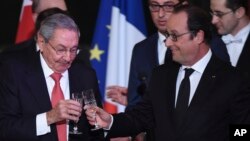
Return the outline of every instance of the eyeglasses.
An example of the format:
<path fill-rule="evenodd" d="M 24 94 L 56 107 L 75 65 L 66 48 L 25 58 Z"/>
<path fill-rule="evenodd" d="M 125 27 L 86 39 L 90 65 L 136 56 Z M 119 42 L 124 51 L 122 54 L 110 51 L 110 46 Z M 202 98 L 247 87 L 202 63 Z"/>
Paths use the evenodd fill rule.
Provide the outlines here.
<path fill-rule="evenodd" d="M 161 8 L 166 12 L 172 12 L 174 9 L 175 5 L 173 4 L 162 4 L 164 5 L 154 4 L 150 3 L 149 6 L 150 11 L 155 12 L 159 12 L 160 8 Z"/>
<path fill-rule="evenodd" d="M 176 35 L 175 33 L 171 34 L 167 32 L 165 34 L 166 38 L 170 38 L 172 41 L 177 42 L 178 38 L 186 34 L 193 33 L 193 31 L 189 31 L 181 34 Z"/>
<path fill-rule="evenodd" d="M 210 12 L 211 16 L 215 16 L 221 19 L 222 17 L 228 14 L 233 12 L 234 11 L 229 11 L 227 12 Z"/>
<path fill-rule="evenodd" d="M 60 49 L 55 48 L 49 41 L 47 42 L 56 53 L 56 54 L 61 56 L 65 56 L 68 51 L 66 48 L 58 48 Z M 71 48 L 69 51 L 71 56 L 76 56 L 78 48 L 77 50 L 77 47 L 73 47 L 75 48 Z"/>

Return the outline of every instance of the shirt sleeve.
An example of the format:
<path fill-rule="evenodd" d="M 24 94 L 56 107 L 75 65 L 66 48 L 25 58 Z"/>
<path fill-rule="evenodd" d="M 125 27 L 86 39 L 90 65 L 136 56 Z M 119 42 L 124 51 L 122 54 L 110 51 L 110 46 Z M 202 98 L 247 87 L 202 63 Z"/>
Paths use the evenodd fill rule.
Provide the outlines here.
<path fill-rule="evenodd" d="M 37 136 L 43 135 L 51 132 L 51 130 L 50 126 L 47 125 L 47 122 L 46 113 L 41 113 L 43 114 L 38 114 L 36 117 L 36 132 Z"/>

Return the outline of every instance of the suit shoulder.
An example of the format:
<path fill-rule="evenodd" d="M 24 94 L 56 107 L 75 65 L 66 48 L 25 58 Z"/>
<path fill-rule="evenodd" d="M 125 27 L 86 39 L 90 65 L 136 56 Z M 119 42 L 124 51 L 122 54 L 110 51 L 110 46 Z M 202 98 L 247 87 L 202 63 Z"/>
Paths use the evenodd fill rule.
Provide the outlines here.
<path fill-rule="evenodd" d="M 80 71 L 84 71 L 84 73 L 95 73 L 95 72 L 94 68 L 90 65 L 86 65 L 85 63 L 77 61 L 74 61 L 71 66 L 71 69 L 74 69 Z"/>
<path fill-rule="evenodd" d="M 35 46 L 36 44 L 35 40 L 33 38 L 28 40 L 27 40 L 20 43 L 11 45 L 6 47 L 2 52 L 5 53 L 13 52 L 25 50 L 25 49 L 30 47 L 31 46 Z"/>
<path fill-rule="evenodd" d="M 20 62 L 18 63 L 25 61 L 27 57 L 27 52 L 23 51 L 23 48 L 22 50 L 10 51 L 2 52 L 1 55 L 1 63 L 9 63 L 9 64 L 13 63 L 17 63 Z"/>
<path fill-rule="evenodd" d="M 173 61 L 171 62 L 170 62 L 167 64 L 163 64 L 158 66 L 153 69 L 153 73 L 166 73 L 164 72 L 169 71 L 173 69 L 174 70 L 178 69 L 180 66 L 181 65 Z"/>
<path fill-rule="evenodd" d="M 145 48 L 145 46 L 150 46 L 155 43 L 157 43 L 158 35 L 156 32 L 155 34 L 154 34 L 139 42 L 135 45 L 134 49 L 139 49 L 143 47 Z"/>

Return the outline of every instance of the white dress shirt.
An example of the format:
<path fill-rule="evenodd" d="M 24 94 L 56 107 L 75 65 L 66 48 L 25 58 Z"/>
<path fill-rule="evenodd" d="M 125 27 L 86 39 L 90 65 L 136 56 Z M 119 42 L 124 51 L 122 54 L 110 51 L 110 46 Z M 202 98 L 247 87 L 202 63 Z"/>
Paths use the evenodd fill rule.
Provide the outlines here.
<path fill-rule="evenodd" d="M 243 49 L 245 43 L 247 39 L 248 35 L 250 31 L 250 24 L 249 24 L 243 28 L 234 36 L 230 34 L 229 34 L 222 36 L 222 39 L 226 45 L 227 50 L 229 55 L 231 64 L 232 66 L 236 66 L 240 55 Z"/>
<path fill-rule="evenodd" d="M 49 76 L 54 73 L 53 70 L 51 70 L 45 61 L 42 55 L 40 54 L 41 65 L 43 70 L 45 79 L 46 81 L 47 87 L 49 94 L 50 99 L 51 99 L 52 93 L 53 88 L 55 83 L 53 79 Z M 47 125 L 47 122 L 46 113 L 41 113 L 36 116 L 36 130 L 37 136 L 46 134 L 51 132 L 50 126 Z M 69 83 L 68 72 L 69 71 L 64 71 L 66 72 L 62 73 L 62 78 L 60 80 L 60 85 L 63 92 L 65 100 L 66 99 L 70 99 Z M 67 124 L 67 135 L 68 133 L 68 128 L 69 128 Z M 68 139 L 68 136 L 67 137 Z"/>
<path fill-rule="evenodd" d="M 212 55 L 212 54 L 211 50 L 209 50 L 206 55 L 197 62 L 192 66 L 181 66 L 179 70 L 178 77 L 177 75 L 176 90 L 176 95 L 175 104 L 176 106 L 180 84 L 185 75 L 185 68 L 191 68 L 195 71 L 190 75 L 189 80 L 190 78 L 190 91 L 189 104 L 190 104 L 194 95 L 200 80 L 203 73 Z"/>
<path fill-rule="evenodd" d="M 165 45 L 165 40 L 166 38 L 162 33 L 158 32 L 158 36 L 159 36 L 157 44 L 158 58 L 159 65 L 164 64 L 165 56 L 166 50 L 167 52 L 167 47 Z"/>

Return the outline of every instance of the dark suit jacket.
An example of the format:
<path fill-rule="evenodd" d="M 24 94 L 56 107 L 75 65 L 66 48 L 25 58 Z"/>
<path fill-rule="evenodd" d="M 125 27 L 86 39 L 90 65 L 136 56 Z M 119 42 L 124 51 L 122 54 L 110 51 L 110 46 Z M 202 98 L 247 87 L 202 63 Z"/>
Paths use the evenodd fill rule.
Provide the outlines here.
<path fill-rule="evenodd" d="M 128 105 L 126 109 L 129 109 L 135 105 L 141 98 L 144 93 L 149 81 L 149 80 L 151 76 L 152 69 L 159 65 L 157 48 L 158 34 L 156 33 L 144 40 L 136 44 L 134 48 L 133 49 L 131 62 L 130 67 L 130 71 L 128 89 Z"/>
<path fill-rule="evenodd" d="M 175 97 L 176 81 L 180 65 L 163 65 L 158 67 L 154 70 L 149 84 L 148 91 L 141 101 L 132 109 L 123 113 L 115 115 L 113 125 L 108 135 L 111 137 L 116 136 L 126 136 L 137 133 L 153 127 L 155 136 L 155 141 L 229 141 L 229 124 L 235 124 L 244 123 L 248 111 L 249 95 L 241 78 L 231 66 L 215 57 L 213 55 L 204 71 L 194 96 L 190 104 L 184 119 L 181 129 L 177 130 L 175 128 L 173 114 L 174 116 L 175 102 Z"/>
<path fill-rule="evenodd" d="M 1 62 L 0 67 L 0 141 L 57 141 L 57 134 L 55 124 L 51 124 L 51 133 L 36 137 L 36 115 L 51 110 L 52 108 L 45 80 L 40 61 L 39 52 L 34 52 L 35 46 L 30 46 L 19 51 L 12 52 L 5 56 L 5 60 Z M 93 88 L 96 94 L 98 105 L 101 106 L 101 100 L 96 75 L 94 70 L 78 62 L 74 62 L 68 71 L 69 73 L 69 79 L 70 93 L 77 92 L 87 89 Z M 69 136 L 70 141 L 84 140 L 89 141 L 98 141 L 103 139 L 103 131 L 98 131 L 94 132 L 90 130 L 91 126 L 89 125 L 84 111 L 83 110 L 79 123 L 79 130 L 84 133 L 81 135 Z M 72 128 L 72 124 L 70 121 L 70 128 Z"/>
<path fill-rule="evenodd" d="M 236 68 L 236 70 L 237 68 L 239 72 L 240 70 L 241 74 L 243 74 L 248 80 L 249 82 L 250 80 L 250 62 L 249 64 L 250 56 L 250 36 L 249 34 L 245 43 L 241 54 L 237 63 Z M 250 86 L 250 81 L 249 84 Z"/>
<path fill-rule="evenodd" d="M 130 68 L 129 82 L 128 87 L 128 105 L 126 109 L 130 109 L 132 107 L 140 100 L 142 96 L 145 92 L 147 86 L 150 79 L 153 68 L 154 68 L 159 65 L 158 58 L 157 44 L 158 42 L 158 33 L 156 33 L 144 40 L 136 44 L 133 50 Z M 211 48 L 214 54 L 222 60 L 229 63 L 230 61 L 229 56 L 227 52 L 225 44 L 223 42 L 220 37 L 214 34 L 212 37 L 211 44 Z M 171 59 L 171 53 L 170 56 L 166 56 Z"/>

